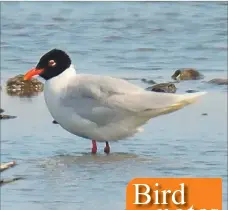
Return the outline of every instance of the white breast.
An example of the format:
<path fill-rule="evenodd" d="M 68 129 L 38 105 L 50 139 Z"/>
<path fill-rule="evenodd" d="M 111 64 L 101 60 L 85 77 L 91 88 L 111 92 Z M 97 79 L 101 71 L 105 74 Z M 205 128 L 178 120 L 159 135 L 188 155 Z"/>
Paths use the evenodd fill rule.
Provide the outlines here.
<path fill-rule="evenodd" d="M 137 131 L 135 129 L 131 130 L 133 131 L 124 129 L 124 126 L 121 126 L 121 122 L 117 124 L 104 125 L 100 127 L 95 123 L 79 116 L 77 112 L 72 108 L 68 106 L 64 106 L 63 101 L 66 97 L 65 98 L 67 91 L 67 87 L 72 80 L 77 80 L 76 72 L 73 66 L 66 70 L 60 75 L 49 80 L 45 83 L 44 92 L 45 101 L 50 113 L 55 120 L 66 130 L 71 133 L 88 139 L 94 139 L 98 141 L 117 140 L 131 135 Z M 76 101 L 74 106 L 80 106 L 80 101 Z M 104 107 L 102 110 L 104 111 Z"/>
<path fill-rule="evenodd" d="M 61 98 L 64 98 L 65 90 L 65 88 L 70 79 L 71 78 L 76 76 L 76 72 L 73 65 L 70 66 L 70 67 L 61 74 L 49 80 L 45 83 L 44 90 L 44 96 L 46 104 L 52 116 L 58 123 L 63 122 L 60 124 L 63 124 L 64 118 L 65 113 L 66 115 L 66 111 L 63 106 L 61 106 L 60 102 Z"/>

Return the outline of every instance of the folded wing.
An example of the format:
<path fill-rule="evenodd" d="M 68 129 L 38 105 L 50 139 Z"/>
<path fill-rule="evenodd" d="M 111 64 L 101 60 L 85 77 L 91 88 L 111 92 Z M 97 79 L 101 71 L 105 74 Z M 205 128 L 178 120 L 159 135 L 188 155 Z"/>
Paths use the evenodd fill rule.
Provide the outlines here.
<path fill-rule="evenodd" d="M 66 89 L 65 93 L 62 98 L 62 102 L 64 106 L 69 107 L 79 116 L 84 119 L 97 124 L 99 126 L 103 126 L 109 123 L 117 122 L 132 116 L 140 116 L 147 114 L 149 119 L 153 114 L 157 115 L 179 109 L 186 105 L 193 103 L 200 96 L 205 93 L 195 93 L 179 95 L 178 94 L 162 93 L 147 91 L 139 87 L 124 80 L 105 76 L 82 75 L 78 75 L 74 80 L 70 82 Z"/>

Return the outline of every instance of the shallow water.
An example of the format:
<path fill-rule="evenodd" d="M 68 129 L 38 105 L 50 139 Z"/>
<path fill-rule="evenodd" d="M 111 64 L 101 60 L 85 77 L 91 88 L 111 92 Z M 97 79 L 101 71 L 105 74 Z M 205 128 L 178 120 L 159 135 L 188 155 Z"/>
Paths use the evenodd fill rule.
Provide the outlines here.
<path fill-rule="evenodd" d="M 59 48 L 67 50 L 70 54 L 79 72 L 98 74 L 103 74 L 136 79 L 131 81 L 146 88 L 148 86 L 140 82 L 141 78 L 153 79 L 157 82 L 164 82 L 171 81 L 170 77 L 175 69 L 185 67 L 194 67 L 205 75 L 204 81 L 188 81 L 177 84 L 178 92 L 183 92 L 189 89 L 205 90 L 209 93 L 197 103 L 174 113 L 151 120 L 144 128 L 144 132 L 129 139 L 111 144 L 112 153 L 109 157 L 103 154 L 103 144 L 99 144 L 99 153 L 95 157 L 90 155 L 90 141 L 72 135 L 63 130 L 59 125 L 52 124 L 52 119 L 44 103 L 43 95 L 29 99 L 6 96 L 4 88 L 1 93 L 1 107 L 5 109 L 6 113 L 18 116 L 17 119 L 1 121 L 1 162 L 17 160 L 18 166 L 4 173 L 3 177 L 21 176 L 26 179 L 1 187 L 1 208 L 5 210 L 23 209 L 44 210 L 54 209 L 63 210 L 88 210 L 96 207 L 100 210 L 123 210 L 125 206 L 125 187 L 131 179 L 142 176 L 163 177 L 188 176 L 193 177 L 223 177 L 223 210 L 227 205 L 227 86 L 220 86 L 210 85 L 202 82 L 214 78 L 227 76 L 227 21 L 226 5 L 222 3 L 200 3 L 196 2 L 176 3 L 128 3 L 112 2 L 80 3 L 64 2 L 53 3 L 3 2 L 1 6 L 1 85 L 3 89 L 7 78 L 23 73 L 35 65 L 41 55 L 51 48 Z M 208 113 L 207 117 L 201 114 Z"/>

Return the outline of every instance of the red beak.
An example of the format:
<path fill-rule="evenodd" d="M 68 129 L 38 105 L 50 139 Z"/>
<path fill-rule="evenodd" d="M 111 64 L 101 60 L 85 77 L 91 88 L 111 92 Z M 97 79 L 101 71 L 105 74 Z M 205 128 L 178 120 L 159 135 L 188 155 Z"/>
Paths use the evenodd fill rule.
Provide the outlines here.
<path fill-rule="evenodd" d="M 43 69 L 38 69 L 34 68 L 30 70 L 24 75 L 24 80 L 29 80 L 34 76 L 39 75 L 45 70 Z"/>

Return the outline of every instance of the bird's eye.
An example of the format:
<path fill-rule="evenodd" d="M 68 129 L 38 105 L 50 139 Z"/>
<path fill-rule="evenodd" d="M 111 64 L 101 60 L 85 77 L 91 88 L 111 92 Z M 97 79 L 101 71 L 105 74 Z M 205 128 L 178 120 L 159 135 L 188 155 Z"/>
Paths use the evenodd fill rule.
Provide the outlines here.
<path fill-rule="evenodd" d="M 49 60 L 48 64 L 50 67 L 54 67 L 56 64 L 57 63 L 53 60 Z"/>

